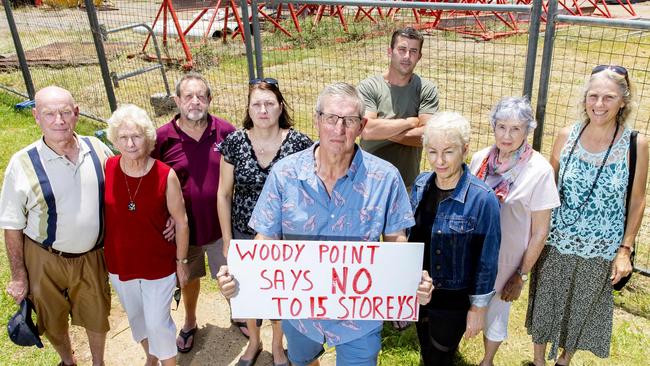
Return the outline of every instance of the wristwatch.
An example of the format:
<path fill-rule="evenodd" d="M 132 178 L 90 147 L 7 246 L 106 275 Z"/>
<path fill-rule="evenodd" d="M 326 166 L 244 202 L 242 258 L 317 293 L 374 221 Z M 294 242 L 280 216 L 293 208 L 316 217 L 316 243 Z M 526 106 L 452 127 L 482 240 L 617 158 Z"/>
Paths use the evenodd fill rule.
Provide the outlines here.
<path fill-rule="evenodd" d="M 519 267 L 517 270 L 517 274 L 519 275 L 523 282 L 529 281 L 528 280 L 528 275 L 527 273 L 523 273 Z"/>
<path fill-rule="evenodd" d="M 186 264 L 189 262 L 187 258 L 179 259 L 177 257 L 176 261 L 177 263 Z"/>

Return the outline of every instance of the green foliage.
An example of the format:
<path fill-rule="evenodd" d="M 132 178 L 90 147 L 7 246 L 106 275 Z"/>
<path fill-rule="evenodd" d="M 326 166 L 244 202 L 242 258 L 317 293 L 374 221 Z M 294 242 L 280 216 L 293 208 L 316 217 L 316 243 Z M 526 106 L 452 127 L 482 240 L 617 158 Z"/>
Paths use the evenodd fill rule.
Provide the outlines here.
<path fill-rule="evenodd" d="M 648 306 L 650 302 L 650 279 L 635 274 L 629 285 L 622 293 L 615 296 L 617 305 L 628 303 L 624 309 L 632 313 L 615 309 L 610 359 L 600 359 L 587 352 L 578 352 L 572 361 L 572 365 L 593 365 L 597 366 L 614 365 L 627 366 L 646 365 L 650 355 L 650 336 L 650 324 Z M 528 296 L 528 289 L 524 288 L 521 298 L 513 303 L 510 318 L 507 340 L 503 342 L 495 359 L 495 365 L 523 365 L 532 360 L 533 353 L 531 339 L 524 326 Z M 414 325 L 402 332 L 395 331 L 390 324 L 386 322 L 382 334 L 382 349 L 379 359 L 379 365 L 419 365 L 419 347 Z M 483 341 L 481 335 L 468 340 L 462 340 L 454 362 L 455 366 L 478 365 L 483 355 Z M 639 293 L 638 299 L 633 297 L 634 292 Z"/>
<path fill-rule="evenodd" d="M 420 360 L 417 334 L 414 325 L 402 331 L 398 331 L 394 329 L 391 323 L 385 322 L 382 334 L 382 350 L 380 354 L 380 358 L 379 365 L 419 365 Z"/>

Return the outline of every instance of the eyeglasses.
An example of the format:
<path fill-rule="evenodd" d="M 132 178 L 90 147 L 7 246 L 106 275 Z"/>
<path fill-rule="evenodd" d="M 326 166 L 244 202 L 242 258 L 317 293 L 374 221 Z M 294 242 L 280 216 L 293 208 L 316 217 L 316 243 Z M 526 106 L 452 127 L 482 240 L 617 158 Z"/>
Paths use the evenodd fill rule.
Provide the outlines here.
<path fill-rule="evenodd" d="M 40 115 L 47 123 L 51 123 L 55 121 L 58 115 L 63 121 L 69 121 L 72 117 L 76 115 L 76 111 L 69 109 L 64 109 L 62 110 L 45 110 L 40 113 Z"/>
<path fill-rule="evenodd" d="M 279 83 L 276 79 L 272 78 L 254 78 L 256 79 L 251 79 L 249 82 L 249 86 L 255 85 L 260 83 L 263 82 L 274 86 L 279 88 Z"/>
<path fill-rule="evenodd" d="M 620 75 L 625 77 L 626 82 L 629 86 L 628 70 L 625 67 L 617 65 L 598 65 L 592 69 L 591 75 L 593 75 L 602 71 L 606 70 L 610 70 Z"/>
<path fill-rule="evenodd" d="M 361 117 L 357 116 L 340 116 L 335 114 L 317 111 L 317 113 L 325 123 L 331 126 L 335 126 L 341 119 L 345 128 L 354 128 L 358 126 L 361 121 Z"/>

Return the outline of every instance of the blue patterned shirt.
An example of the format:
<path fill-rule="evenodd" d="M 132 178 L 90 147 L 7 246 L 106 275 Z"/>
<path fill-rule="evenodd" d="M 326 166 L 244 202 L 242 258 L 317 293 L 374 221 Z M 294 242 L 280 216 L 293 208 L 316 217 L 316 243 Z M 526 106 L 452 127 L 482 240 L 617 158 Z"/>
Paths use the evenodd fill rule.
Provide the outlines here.
<path fill-rule="evenodd" d="M 316 174 L 314 154 L 319 142 L 310 148 L 287 157 L 277 162 L 271 171 L 252 215 L 249 226 L 264 236 L 289 240 L 366 241 L 379 241 L 382 234 L 391 234 L 410 227 L 415 223 L 405 187 L 399 173 L 395 167 L 355 146 L 355 154 L 347 173 L 336 182 L 330 197 L 324 184 Z M 381 326 L 382 321 L 326 320 L 297 319 L 288 321 L 297 330 L 314 341 L 334 346 L 360 338 Z"/>

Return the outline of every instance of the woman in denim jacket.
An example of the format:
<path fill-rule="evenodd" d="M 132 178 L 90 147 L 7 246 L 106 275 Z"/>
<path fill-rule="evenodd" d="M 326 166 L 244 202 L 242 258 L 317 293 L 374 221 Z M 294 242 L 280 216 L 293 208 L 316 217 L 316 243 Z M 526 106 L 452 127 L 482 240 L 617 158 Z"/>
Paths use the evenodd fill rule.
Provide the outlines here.
<path fill-rule="evenodd" d="M 420 173 L 414 184 L 411 194 L 411 203 L 415 213 L 416 224 L 410 231 L 409 242 L 425 242 L 423 266 L 431 275 L 435 289 L 430 304 L 421 307 L 420 319 L 416 325 L 424 365 L 451 365 L 454 354 L 463 335 L 467 338 L 477 335 L 483 327 L 487 305 L 494 294 L 494 290 L 501 233 L 498 199 L 490 188 L 471 174 L 464 162 L 467 155 L 470 131 L 469 121 L 457 113 L 444 112 L 435 115 L 427 122 L 423 136 L 423 145 L 434 172 Z"/>

